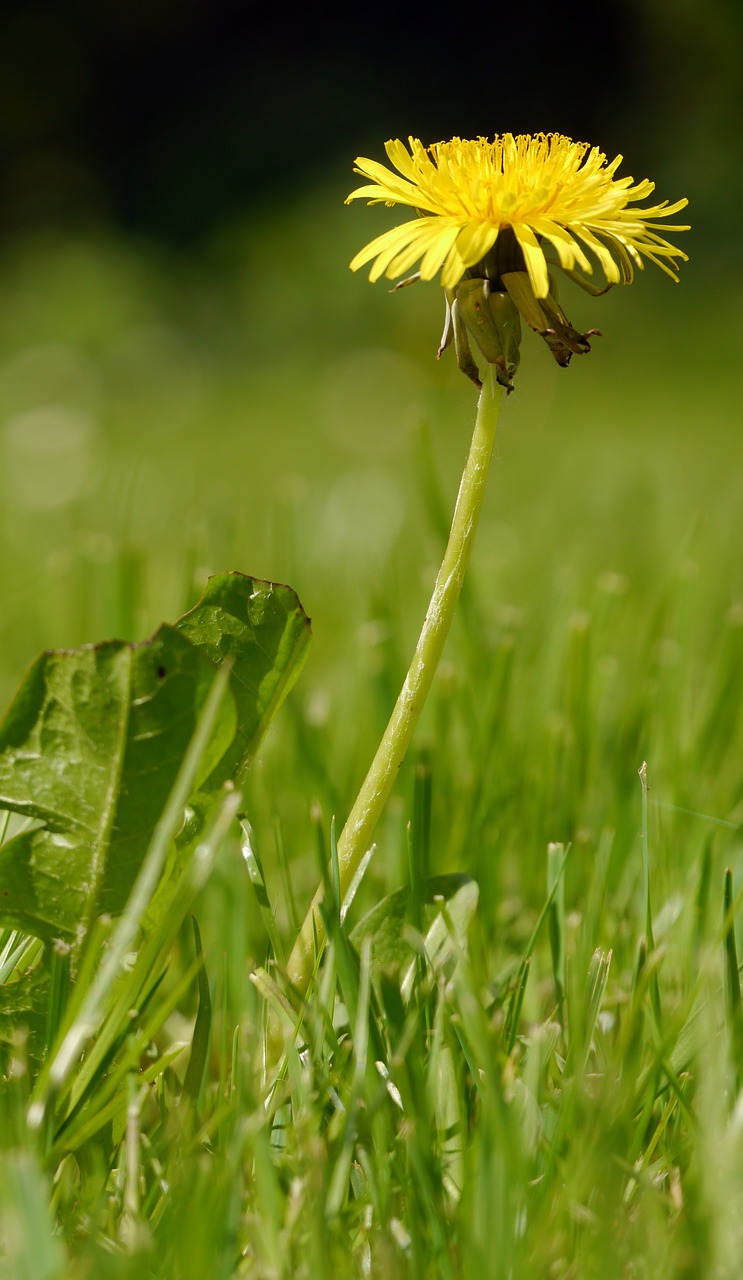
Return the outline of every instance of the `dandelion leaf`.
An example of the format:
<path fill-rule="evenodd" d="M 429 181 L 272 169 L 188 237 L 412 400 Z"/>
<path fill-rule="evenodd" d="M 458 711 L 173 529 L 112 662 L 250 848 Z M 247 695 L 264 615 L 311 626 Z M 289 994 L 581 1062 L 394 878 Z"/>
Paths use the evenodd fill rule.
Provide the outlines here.
<path fill-rule="evenodd" d="M 174 626 L 163 625 L 150 639 L 138 645 L 116 640 L 75 650 L 46 652 L 35 661 L 0 727 L 0 808 L 26 821 L 0 848 L 0 920 L 44 939 L 83 940 L 91 921 L 102 913 L 120 914 L 127 900 L 194 731 L 217 667 L 228 657 L 232 663 L 231 696 L 225 699 L 201 760 L 194 791 L 205 809 L 225 780 L 243 775 L 267 726 L 299 670 L 309 638 L 309 623 L 292 591 L 237 574 L 223 574 L 211 579 L 201 602 Z M 173 858 L 165 875 L 177 871 L 179 859 Z"/>

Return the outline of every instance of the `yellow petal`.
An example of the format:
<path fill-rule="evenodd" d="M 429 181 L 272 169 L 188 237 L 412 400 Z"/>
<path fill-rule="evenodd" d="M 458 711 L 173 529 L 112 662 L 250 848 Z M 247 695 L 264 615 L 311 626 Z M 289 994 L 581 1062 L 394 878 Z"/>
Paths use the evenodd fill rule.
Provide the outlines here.
<path fill-rule="evenodd" d="M 581 247 L 570 233 L 566 229 L 550 219 L 544 218 L 533 218 L 530 224 L 533 230 L 551 243 L 555 249 L 561 266 L 568 269 L 573 269 L 576 263 L 586 272 L 592 274 L 592 264 Z"/>
<path fill-rule="evenodd" d="M 460 230 L 456 243 L 457 253 L 466 266 L 472 266 L 483 258 L 495 243 L 498 235 L 498 227 L 485 222 L 477 224 L 469 223 Z"/>
<path fill-rule="evenodd" d="M 421 226 L 421 223 L 413 223 L 416 233 L 410 240 L 409 244 L 401 250 L 393 260 L 389 261 L 386 272 L 390 279 L 407 272 L 419 258 L 437 248 L 442 238 L 442 229 L 439 224 L 440 220 L 426 220 L 435 224 L 431 226 Z M 421 278 L 431 278 L 431 276 L 421 268 Z M 444 233 L 445 244 L 447 238 Z"/>
<path fill-rule="evenodd" d="M 422 259 L 420 267 L 421 278 L 428 280 L 433 279 L 443 264 L 457 240 L 460 228 L 456 222 L 442 227 L 438 237 L 427 251 Z"/>
<path fill-rule="evenodd" d="M 522 250 L 527 271 L 536 297 L 540 298 L 547 297 L 549 290 L 549 280 L 547 266 L 544 253 L 535 235 L 528 226 L 513 224 L 513 231 Z"/>
<path fill-rule="evenodd" d="M 377 237 L 361 249 L 351 261 L 350 268 L 355 271 L 375 258 L 384 260 L 384 264 L 380 270 L 373 268 L 369 278 L 376 279 L 384 271 L 386 263 L 410 241 L 411 235 L 416 235 L 417 225 L 414 220 L 394 228 Z"/>
<path fill-rule="evenodd" d="M 458 284 L 462 277 L 466 268 L 466 264 L 462 260 L 459 254 L 455 243 L 452 247 L 445 262 L 442 274 L 442 285 L 446 288 L 453 288 Z"/>
<path fill-rule="evenodd" d="M 608 282 L 619 283 L 621 276 L 620 270 L 609 249 L 586 227 L 581 225 L 575 228 L 575 232 L 595 253 L 598 260 Z"/>

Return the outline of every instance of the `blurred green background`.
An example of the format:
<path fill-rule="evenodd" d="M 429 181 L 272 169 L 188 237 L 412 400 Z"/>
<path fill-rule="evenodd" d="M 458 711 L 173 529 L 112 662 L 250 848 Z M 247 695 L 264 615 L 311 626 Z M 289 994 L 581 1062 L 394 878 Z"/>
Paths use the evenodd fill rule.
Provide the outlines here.
<path fill-rule="evenodd" d="M 505 405 L 491 486 L 466 598 L 424 737 L 446 734 L 446 690 L 470 688 L 456 719 L 465 775 L 480 747 L 465 732 L 487 672 L 469 669 L 475 633 L 479 665 L 512 625 L 523 638 L 525 688 L 550 680 L 555 646 L 582 611 L 612 606 L 602 622 L 609 671 L 613 641 L 638 659 L 632 678 L 642 680 L 647 638 L 672 583 L 696 581 L 692 620 L 680 639 L 665 623 L 655 629 L 668 665 L 690 644 L 710 653 L 743 602 L 743 378 L 740 371 L 741 7 L 733 0 L 631 0 L 568 13 L 537 6 L 520 16 L 504 5 L 441 22 L 421 6 L 275 10 L 256 4 L 8 3 L 0 20 L 0 495 L 0 702 L 5 705 L 37 650 L 118 636 L 141 638 L 194 603 L 209 571 L 231 568 L 293 584 L 313 620 L 315 639 L 308 667 L 256 775 L 251 800 L 266 833 L 279 813 L 285 840 L 310 848 L 309 805 L 318 797 L 325 815 L 345 813 L 392 701 L 426 604 L 470 433 L 476 397 L 449 354 L 434 361 L 444 310 L 438 285 L 423 285 L 396 295 L 347 271 L 352 253 L 396 219 L 394 211 L 343 206 L 357 153 L 381 157 L 384 138 L 414 132 L 425 139 L 511 130 L 560 130 L 625 155 L 624 173 L 655 178 L 659 199 L 688 195 L 693 231 L 682 238 L 691 259 L 677 287 L 650 266 L 631 287 L 593 301 L 566 283 L 562 298 L 576 327 L 602 329 L 591 355 L 560 371 L 536 336 L 525 334 L 516 392 Z M 533 839 L 571 838 L 546 823 Z"/>

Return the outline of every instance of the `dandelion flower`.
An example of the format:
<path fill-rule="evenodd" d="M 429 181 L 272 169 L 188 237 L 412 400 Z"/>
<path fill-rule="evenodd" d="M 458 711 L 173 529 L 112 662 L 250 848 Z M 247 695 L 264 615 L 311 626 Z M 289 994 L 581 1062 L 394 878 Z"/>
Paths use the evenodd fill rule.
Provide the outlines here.
<path fill-rule="evenodd" d="M 468 350 L 468 337 L 474 336 L 485 358 L 498 366 L 498 378 L 510 389 L 518 351 L 518 314 L 546 340 L 559 364 L 566 365 L 572 354 L 589 350 L 588 334 L 577 334 L 559 307 L 550 266 L 557 266 L 594 295 L 621 281 L 628 284 L 647 258 L 677 281 L 675 265 L 687 255 L 658 233 L 687 231 L 688 227 L 660 222 L 686 206 L 687 200 L 639 207 L 655 190 L 652 182 L 615 177 L 623 157 L 608 162 L 601 150 L 557 134 L 505 135 L 468 141 L 457 138 L 428 147 L 411 137 L 408 150 L 399 139 L 385 144 L 393 170 L 371 159 L 357 158 L 356 171 L 371 182 L 354 190 L 347 199 L 408 205 L 419 215 L 375 238 L 352 259 L 353 271 L 371 262 L 370 279 L 398 277 L 419 263 L 415 279 L 432 280 L 440 270 L 447 298 L 447 323 L 439 352 L 454 338 L 460 365 L 479 384 L 476 366 Z M 595 287 L 579 273 L 594 274 L 591 254 L 598 263 L 607 285 Z"/>

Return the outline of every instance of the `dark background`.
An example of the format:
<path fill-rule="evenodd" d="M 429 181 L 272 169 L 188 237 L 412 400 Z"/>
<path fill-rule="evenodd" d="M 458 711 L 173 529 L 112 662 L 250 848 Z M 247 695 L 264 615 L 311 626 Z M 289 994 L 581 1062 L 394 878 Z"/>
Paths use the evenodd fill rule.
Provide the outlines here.
<path fill-rule="evenodd" d="M 348 174 L 354 154 L 380 154 L 385 137 L 413 134 L 429 141 L 450 136 L 556 130 L 626 155 L 626 173 L 678 181 L 698 205 L 721 206 L 720 234 L 737 229 L 737 218 L 724 199 L 726 183 L 740 184 L 730 148 L 740 157 L 742 5 L 736 0 L 634 0 L 597 4 L 396 5 L 387 1 L 354 9 L 345 3 L 294 5 L 235 0 L 4 0 L 0 12 L 0 235 L 32 226 L 102 222 L 181 246 L 197 243 L 219 221 L 322 178 L 334 166 Z"/>

